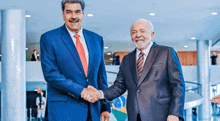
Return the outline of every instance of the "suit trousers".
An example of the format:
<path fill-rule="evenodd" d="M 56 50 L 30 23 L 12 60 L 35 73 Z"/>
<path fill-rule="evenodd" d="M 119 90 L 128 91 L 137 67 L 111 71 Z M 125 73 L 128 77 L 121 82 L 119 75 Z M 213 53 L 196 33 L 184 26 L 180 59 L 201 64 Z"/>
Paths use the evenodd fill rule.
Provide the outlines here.
<path fill-rule="evenodd" d="M 140 114 L 138 113 L 137 117 L 137 121 L 141 121 Z"/>
<path fill-rule="evenodd" d="M 92 121 L 90 109 L 90 103 L 88 103 L 88 110 L 87 121 Z"/>

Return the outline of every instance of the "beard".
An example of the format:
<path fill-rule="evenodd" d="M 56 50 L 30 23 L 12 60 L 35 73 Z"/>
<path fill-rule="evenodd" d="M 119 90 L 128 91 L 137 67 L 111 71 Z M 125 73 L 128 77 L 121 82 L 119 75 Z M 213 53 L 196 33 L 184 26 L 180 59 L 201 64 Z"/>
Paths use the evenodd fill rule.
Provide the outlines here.
<path fill-rule="evenodd" d="M 144 48 L 148 46 L 150 44 L 151 40 L 151 39 L 146 40 L 142 39 L 134 39 L 136 40 L 132 41 L 136 48 L 140 49 L 139 50 Z"/>

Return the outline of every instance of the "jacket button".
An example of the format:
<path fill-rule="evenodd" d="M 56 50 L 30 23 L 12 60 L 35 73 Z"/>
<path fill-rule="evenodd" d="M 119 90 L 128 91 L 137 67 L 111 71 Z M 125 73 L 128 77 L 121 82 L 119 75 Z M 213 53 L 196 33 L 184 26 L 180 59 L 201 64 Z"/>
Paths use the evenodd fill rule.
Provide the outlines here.
<path fill-rule="evenodd" d="M 140 89 L 138 89 L 137 92 L 138 94 L 140 91 Z"/>

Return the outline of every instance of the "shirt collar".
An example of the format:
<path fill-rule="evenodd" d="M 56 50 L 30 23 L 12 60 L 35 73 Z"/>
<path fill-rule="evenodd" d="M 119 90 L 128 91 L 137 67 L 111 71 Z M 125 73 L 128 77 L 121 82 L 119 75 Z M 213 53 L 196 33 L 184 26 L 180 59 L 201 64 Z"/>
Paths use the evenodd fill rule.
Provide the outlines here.
<path fill-rule="evenodd" d="M 153 44 L 152 40 L 146 49 L 142 51 L 146 57 L 146 54 L 147 56 L 149 52 L 151 47 L 152 47 Z M 141 51 L 138 49 L 137 50 L 137 51 L 138 56 Z"/>
<path fill-rule="evenodd" d="M 65 24 L 65 26 L 67 30 L 71 36 L 72 37 L 74 37 L 75 33 L 76 34 L 73 30 L 72 32 Z M 83 37 L 83 29 L 81 28 L 79 32 L 77 34 L 81 35 L 79 36 L 82 37 Z"/>

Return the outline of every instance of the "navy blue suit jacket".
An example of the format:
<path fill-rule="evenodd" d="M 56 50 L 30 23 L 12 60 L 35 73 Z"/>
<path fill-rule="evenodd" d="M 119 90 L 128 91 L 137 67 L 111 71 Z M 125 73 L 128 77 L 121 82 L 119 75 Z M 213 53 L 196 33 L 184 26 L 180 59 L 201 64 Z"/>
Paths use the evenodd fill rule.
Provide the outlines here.
<path fill-rule="evenodd" d="M 107 83 L 105 66 L 103 50 L 103 38 L 97 34 L 87 30 L 83 29 L 83 33 L 87 44 L 89 54 L 88 77 L 86 78 L 78 53 L 74 44 L 64 24 L 62 27 L 55 29 L 45 33 L 41 37 L 40 43 L 41 51 L 41 63 L 44 76 L 47 83 L 47 87 L 48 113 L 48 117 L 49 121 L 86 121 L 88 109 L 88 105 L 90 105 L 90 111 L 92 116 L 92 120 L 96 121 L 100 120 L 100 116 L 102 111 L 110 111 L 110 103 L 102 103 L 102 100 L 95 103 L 89 103 L 81 98 L 80 95 L 83 89 L 89 85 L 91 85 L 98 89 L 103 89 L 107 88 Z"/>
<path fill-rule="evenodd" d="M 182 72 L 180 63 L 178 57 L 176 53 L 172 48 L 164 46 L 158 45 L 154 43 L 150 50 L 144 65 L 141 76 L 138 80 L 137 74 L 136 51 L 135 50 L 124 57 L 122 62 L 116 79 L 113 85 L 107 89 L 103 90 L 104 95 L 106 100 L 111 100 L 123 94 L 128 89 L 127 101 L 127 105 L 128 121 L 136 121 L 138 112 L 142 120 L 143 121 L 166 121 L 169 114 L 170 115 L 175 115 L 179 117 L 179 118 L 183 120 L 184 101 L 185 93 L 185 86 Z"/>

